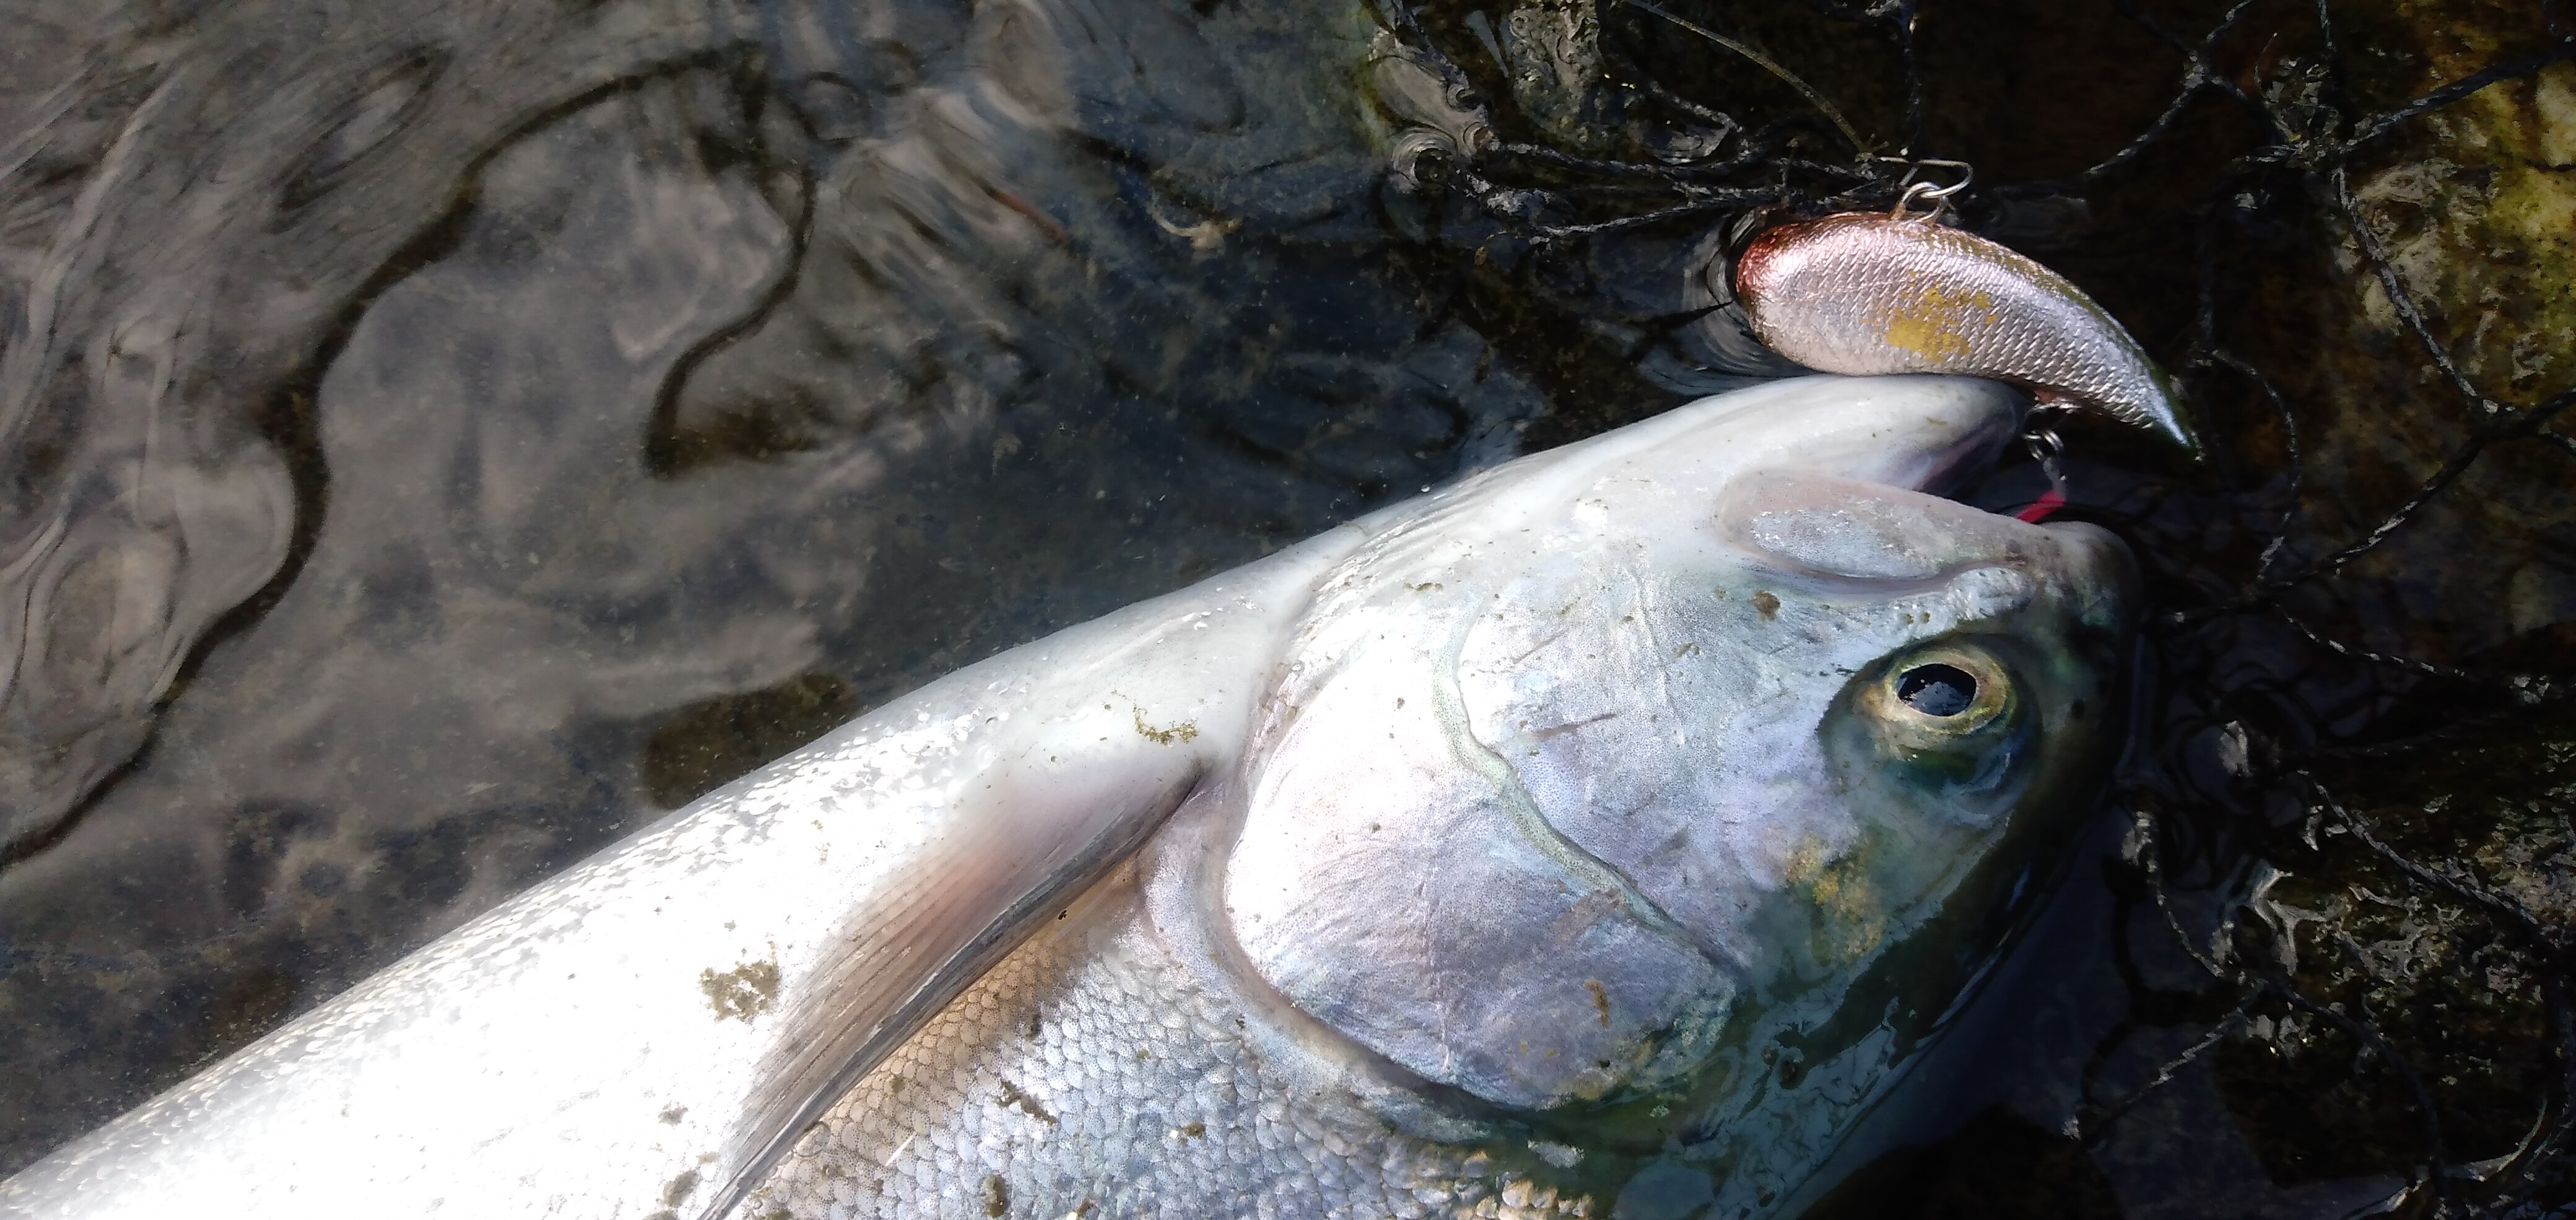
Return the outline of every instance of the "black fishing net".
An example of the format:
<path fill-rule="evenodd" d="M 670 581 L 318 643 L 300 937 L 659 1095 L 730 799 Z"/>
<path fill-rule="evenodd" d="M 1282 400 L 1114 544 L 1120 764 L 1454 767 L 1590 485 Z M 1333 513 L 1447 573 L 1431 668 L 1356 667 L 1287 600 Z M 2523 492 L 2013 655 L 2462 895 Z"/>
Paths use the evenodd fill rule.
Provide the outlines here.
<path fill-rule="evenodd" d="M 2575 401 L 2565 312 L 2576 255 L 2565 190 L 2571 21 L 2565 8 L 2238 2 L 2226 7 L 2109 2 L 2088 14 L 1916 4 L 1770 6 L 1612 1 L 1515 9 L 1505 30 L 1468 5 L 1389 6 L 1397 38 L 1427 135 L 1398 166 L 1514 289 L 1579 311 L 1609 242 L 1662 232 L 1743 234 L 1771 217 L 1890 205 L 1918 182 L 1952 187 L 1956 221 L 2046 258 L 2109 302 L 2181 378 L 2211 453 L 2188 471 L 2093 427 L 2074 443 L 2074 511 L 2128 536 L 2154 579 L 2137 748 L 2111 798 L 2132 829 L 2107 871 L 2127 1013 L 2091 1052 L 2069 1137 L 2096 1147 L 2180 1076 L 2204 1072 L 2278 1184 L 2381 1176 L 2383 1189 L 2320 1213 L 2554 1216 L 2573 1204 L 2576 908 L 2571 634 L 2564 617 L 2576 440 L 2552 428 Z M 1709 299 L 1691 312 L 1594 325 L 1645 368 L 1660 345 L 1675 366 L 1730 367 L 1722 242 L 1701 241 Z M 2032 500 L 2039 482 L 2026 466 L 1979 493 L 2001 507 Z M 1988 1185 L 1981 1207 L 2032 1208 L 2028 1180 Z M 1922 1210 L 1929 1170 L 1917 1161 L 1906 1209 Z"/>

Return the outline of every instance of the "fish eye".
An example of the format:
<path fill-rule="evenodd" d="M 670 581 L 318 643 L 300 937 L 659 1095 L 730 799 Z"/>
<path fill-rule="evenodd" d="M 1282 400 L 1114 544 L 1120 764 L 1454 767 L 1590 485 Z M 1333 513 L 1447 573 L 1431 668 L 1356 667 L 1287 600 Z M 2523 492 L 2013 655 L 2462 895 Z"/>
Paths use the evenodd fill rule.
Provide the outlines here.
<path fill-rule="evenodd" d="M 1909 735 L 1921 735 L 1927 744 L 1970 736 L 2002 719 L 2020 703 L 2008 669 L 1986 647 L 1968 640 L 1952 640 L 1919 647 L 1890 659 L 1863 701 L 1874 718 L 1890 721 Z"/>
<path fill-rule="evenodd" d="M 1926 715 L 1941 718 L 1953 717 L 1967 710 L 1973 703 L 1979 687 L 1974 676 L 1952 665 L 1935 662 L 1912 667 L 1902 672 L 1897 679 L 1896 696 L 1903 703 Z"/>
<path fill-rule="evenodd" d="M 2001 783 L 2022 751 L 2029 720 L 2018 684 L 2004 661 L 1980 641 L 1956 638 L 1913 648 L 1890 658 L 1863 680 L 1854 706 L 1886 757 L 1945 791 L 1958 792 L 1985 790 Z"/>

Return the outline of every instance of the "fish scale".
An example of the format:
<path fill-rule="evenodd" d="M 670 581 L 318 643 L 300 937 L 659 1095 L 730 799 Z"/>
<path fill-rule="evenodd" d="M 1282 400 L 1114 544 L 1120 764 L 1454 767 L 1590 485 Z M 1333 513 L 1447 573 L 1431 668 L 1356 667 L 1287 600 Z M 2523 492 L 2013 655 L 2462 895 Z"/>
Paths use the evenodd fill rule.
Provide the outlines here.
<path fill-rule="evenodd" d="M 1313 1093 L 1264 1055 L 1242 1028 L 1263 1017 L 1197 979 L 1159 928 L 1131 869 L 1111 878 L 1007 957 L 844 1096 L 735 1215 L 747 1220 L 825 1220 L 1088 1216 L 1561 1217 L 1593 1214 L 1589 1199 L 1542 1195 L 1469 1147 L 1436 1144 L 1398 1131 L 1347 1102 Z"/>

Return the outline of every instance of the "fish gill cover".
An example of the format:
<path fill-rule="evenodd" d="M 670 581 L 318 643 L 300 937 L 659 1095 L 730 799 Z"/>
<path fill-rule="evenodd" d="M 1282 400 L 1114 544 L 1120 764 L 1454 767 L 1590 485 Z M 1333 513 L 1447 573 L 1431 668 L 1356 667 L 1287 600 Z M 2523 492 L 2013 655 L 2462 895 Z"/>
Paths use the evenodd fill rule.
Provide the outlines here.
<path fill-rule="evenodd" d="M 2576 447 L 2561 416 L 2576 391 L 2576 20 L 2562 3 L 2277 0 L 1965 4 L 1618 0 L 1389 4 L 1368 67 L 1393 153 L 1376 220 L 1398 234 L 1381 368 L 1288 351 L 1275 313 L 1130 280 L 1113 315 L 1197 328 L 1237 364 L 1063 366 L 1006 339 L 1056 287 L 938 295 L 900 277 L 875 315 L 814 305 L 913 256 L 833 223 L 855 195 L 954 237 L 1016 216 L 1010 259 L 1121 259 L 981 161 L 963 168 L 991 213 L 959 218 L 847 167 L 905 168 L 867 91 L 898 97 L 958 40 L 935 6 L 901 7 L 894 33 L 854 43 L 842 4 L 371 6 L 146 7 L 13 2 L 0 137 L 0 606 L 0 813 L 20 891 L 0 945 L 14 1089 L 0 1166 L 15 1166 L 501 894 L 889 692 L 1040 621 L 1075 619 L 1454 470 L 1484 429 L 1542 448 L 1781 366 L 1744 341 L 1725 308 L 1722 254 L 1770 218 L 1895 205 L 1910 182 L 1975 180 L 1947 201 L 1960 222 L 2069 274 L 2181 378 L 2211 459 L 2192 470 L 2083 418 L 2066 419 L 2073 513 L 2120 530 L 2155 580 L 2141 743 L 2115 797 L 2122 838 L 2098 861 L 2108 943 L 2082 946 L 2059 1006 L 2094 1015 L 2061 1132 L 1992 1110 L 1940 1145 L 1888 1154 L 1823 1209 L 1870 1214 L 2102 1214 L 2118 1198 L 2198 1215 L 2240 1188 L 2186 1128 L 2214 1105 L 2244 1130 L 2263 1176 L 2318 1209 L 2541 1216 L 2575 1203 L 2576 870 Z M 301 615 L 291 585 L 340 577 L 364 629 L 413 648 L 465 567 L 491 634 L 425 656 L 625 643 L 560 679 L 641 731 L 550 730 L 547 756 L 451 814 L 362 827 L 356 766 L 311 800 L 242 799 L 209 849 L 213 918 L 149 909 L 126 936 L 26 916 L 116 867 L 58 865 L 123 790 L 137 804 L 205 731 L 164 725 L 219 643 Z M 325 466 L 324 373 L 372 365 L 362 318 L 430 268 L 497 277 L 542 249 L 677 284 L 672 252 L 598 235 L 656 232 L 689 205 L 713 288 L 637 298 L 668 315 L 609 318 L 652 427 L 611 420 L 564 451 L 651 439 L 637 479 L 579 470 L 581 497 L 637 516 L 626 566 L 581 560 L 538 510 L 485 496 L 486 537 L 383 549 L 339 573 L 321 530 L 368 511 L 366 482 Z M 1109 471 L 1046 492 L 1108 507 L 1064 553 L 1152 552 L 1125 577 L 1068 564 L 999 577 L 1043 612 L 970 590 L 968 525 L 853 490 L 949 431 L 971 438 L 975 471 Z M 1254 247 L 1291 268 L 1326 245 L 1260 245 L 1345 183 L 1326 156 L 1241 158 L 1211 176 L 1290 164 L 1309 179 L 1231 195 L 1208 188 L 1162 129 L 1085 132 L 1098 163 L 1184 252 L 1148 270 Z M 810 624 L 873 602 L 804 574 L 744 599 L 734 538 L 792 517 L 829 553 L 942 553 L 919 577 L 910 669 Z M 1165 401 L 1215 401 L 1182 427 L 1236 472 L 1216 541 L 1136 542 L 1161 525 L 1118 454 L 1157 451 Z M 1201 81 L 1165 79 L 1134 107 L 1179 130 L 1240 123 Z M 1077 382 L 1133 415 L 1037 424 L 1010 413 L 1028 385 Z M 538 142 L 633 199 L 594 217 L 523 161 Z M 783 508 L 724 487 L 663 518 L 644 510 L 683 479 L 734 473 L 807 496 Z M 903 433 L 870 467 L 793 465 L 863 427 Z M 838 399 L 853 367 L 904 387 L 899 428 Z M 651 614 L 576 590 L 569 567 L 653 581 Z M 1124 30 L 1131 43 L 1187 43 L 1219 3 Z M 1319 307 L 1285 325 L 1347 348 L 1361 324 Z M 2009 510 L 2043 490 L 2027 464 L 1976 493 Z M 404 299 L 376 324 L 438 334 L 437 300 Z M 682 653 L 706 666 L 651 690 L 630 671 Z M 929 318 L 924 334 L 881 351 L 852 336 Z M 629 128 L 656 133 L 639 165 L 615 143 Z"/>

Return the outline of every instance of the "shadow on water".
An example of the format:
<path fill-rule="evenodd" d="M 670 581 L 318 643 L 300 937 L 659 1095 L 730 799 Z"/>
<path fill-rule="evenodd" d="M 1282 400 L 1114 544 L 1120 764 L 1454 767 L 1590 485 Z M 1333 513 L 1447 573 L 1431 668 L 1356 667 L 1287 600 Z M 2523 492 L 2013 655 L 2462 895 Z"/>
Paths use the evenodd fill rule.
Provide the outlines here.
<path fill-rule="evenodd" d="M 882 699 L 983 655 L 1244 561 L 1464 470 L 1627 422 L 1766 366 L 1733 343 L 1687 268 L 1748 208 L 1888 201 L 1894 179 L 1850 170 L 1843 134 L 1976 165 L 1964 219 L 2077 278 L 2187 379 L 2214 458 L 2194 470 L 2073 421 L 2075 512 L 2127 535 L 2157 586 L 2137 751 L 2066 882 L 1980 1006 L 1921 1070 L 1932 1102 L 1872 1127 L 1816 1217 L 2327 1215 L 2565 1204 L 2576 727 L 2562 710 L 2576 637 L 2575 443 L 2544 427 L 2576 374 L 2566 218 L 2576 210 L 2576 79 L 2540 8 L 2401 4 L 1675 4 L 1819 89 L 1832 121 L 1795 85 L 1627 6 L 1426 4 L 1413 31 L 1492 104 L 1499 149 L 1386 179 L 1388 114 L 1361 87 L 1377 23 L 1333 6 L 868 3 L 457 5 L 433 21 L 327 4 L 298 19 L 0 0 L 0 424 L 10 439 L 0 549 L 18 665 L 1 712 L 0 1173 L 21 1165 L 559 867 Z M 1707 1206 L 1706 1181 L 1663 1166 L 1640 1176 L 1620 1214 L 1684 1216 Z M 2039 476 L 2016 465 L 1971 497 L 1994 508 L 2029 502 Z"/>

